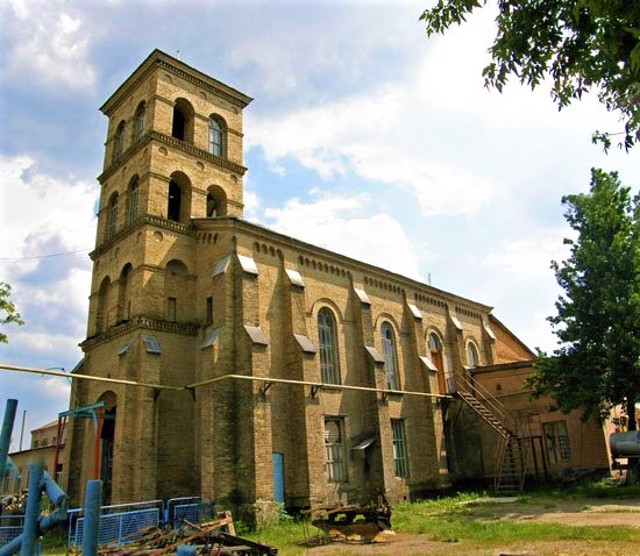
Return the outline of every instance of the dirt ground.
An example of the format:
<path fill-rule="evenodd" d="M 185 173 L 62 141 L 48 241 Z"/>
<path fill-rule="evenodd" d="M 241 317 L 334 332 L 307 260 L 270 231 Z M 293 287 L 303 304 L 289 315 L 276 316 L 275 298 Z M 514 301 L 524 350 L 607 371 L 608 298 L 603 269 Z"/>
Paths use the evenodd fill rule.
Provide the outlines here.
<path fill-rule="evenodd" d="M 516 542 L 490 548 L 465 541 L 451 543 L 431 541 L 428 535 L 400 534 L 390 535 L 385 542 L 365 545 L 354 543 L 334 543 L 307 549 L 307 553 L 311 556 L 360 555 L 368 554 L 400 556 L 413 555 L 458 556 L 462 555 L 513 556 L 567 556 L 590 555 L 613 556 L 635 556 L 640 554 L 640 543 L 634 542 L 590 541 L 538 541 Z M 608 500 L 586 500 L 575 502 L 558 500 L 542 505 L 521 502 L 510 499 L 494 499 L 482 507 L 484 515 L 489 508 L 492 519 L 558 523 L 571 526 L 591 526 L 640 528 L 640 500 L 625 500 L 618 504 Z"/>

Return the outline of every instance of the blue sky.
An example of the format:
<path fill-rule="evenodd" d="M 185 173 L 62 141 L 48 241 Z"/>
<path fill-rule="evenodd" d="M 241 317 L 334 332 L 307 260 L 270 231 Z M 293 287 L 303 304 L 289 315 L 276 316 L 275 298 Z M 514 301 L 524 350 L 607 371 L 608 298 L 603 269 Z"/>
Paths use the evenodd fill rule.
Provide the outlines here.
<path fill-rule="evenodd" d="M 0 346 L 0 363 L 70 370 L 82 355 L 77 345 L 85 336 L 91 266 L 87 255 L 95 242 L 95 212 L 107 122 L 97 108 L 155 47 L 160 49 L 256 98 L 245 112 L 246 217 L 284 233 L 409 276 L 494 307 L 494 313 L 529 346 L 552 350 L 555 342 L 546 321 L 559 292 L 548 263 L 565 255 L 562 240 L 569 232 L 562 216 L 561 195 L 588 189 L 590 167 L 618 170 L 623 182 L 637 190 L 640 183 L 640 151 L 604 153 L 590 142 L 592 130 L 619 130 L 620 123 L 591 97 L 559 113 L 544 83 L 535 93 L 512 82 L 503 94 L 484 89 L 481 75 L 493 34 L 493 8 L 480 11 L 466 25 L 440 37 L 428 39 L 417 17 L 433 0 L 327 1 L 81 0 L 10 0 L 0 3 L 0 228 L 0 278 L 14 286 L 14 299 L 28 324 L 7 329 L 11 343 Z M 0 371 L 0 412 L 10 396 L 20 400 L 13 446 L 17 446 L 22 411 L 27 410 L 26 430 L 45 424 L 68 406 L 68 381 Z"/>

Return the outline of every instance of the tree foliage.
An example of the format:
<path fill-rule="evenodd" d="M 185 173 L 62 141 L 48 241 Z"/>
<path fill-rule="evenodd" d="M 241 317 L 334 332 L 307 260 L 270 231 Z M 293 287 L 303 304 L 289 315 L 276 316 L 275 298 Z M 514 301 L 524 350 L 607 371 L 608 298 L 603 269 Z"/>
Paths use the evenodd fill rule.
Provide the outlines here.
<path fill-rule="evenodd" d="M 594 169 L 589 193 L 564 196 L 562 202 L 566 207 L 565 218 L 577 235 L 577 239 L 564 239 L 570 247 L 570 257 L 560 263 L 552 263 L 558 283 L 564 291 L 556 303 L 557 315 L 549 317 L 560 344 L 551 357 L 540 354 L 536 373 L 531 383 L 537 395 L 547 394 L 553 397 L 558 407 L 566 411 L 582 408 L 585 417 L 595 413 L 602 419 L 607 418 L 613 405 L 623 404 L 629 417 L 629 428 L 636 428 L 633 407 L 640 394 L 640 197 L 632 198 L 628 187 L 622 187 L 617 174 Z"/>
<path fill-rule="evenodd" d="M 485 85 L 501 91 L 511 75 L 535 89 L 547 75 L 553 80 L 552 97 L 560 109 L 590 90 L 596 90 L 600 101 L 608 110 L 619 112 L 624 123 L 623 139 L 618 144 L 628 149 L 640 140 L 640 2 L 633 0 L 498 0 L 497 34 L 489 50 L 493 61 L 484 68 Z M 487 4 L 487 0 L 438 0 L 436 6 L 425 11 L 420 17 L 426 24 L 427 34 L 443 33 L 454 24 L 461 24 L 474 9 Z M 606 150 L 611 144 L 611 133 L 595 131 L 593 141 L 602 141 Z"/>
<path fill-rule="evenodd" d="M 12 324 L 23 325 L 24 323 L 19 312 L 17 312 L 15 305 L 10 299 L 11 291 L 11 286 L 7 283 L 0 281 L 0 325 Z M 0 332 L 0 343 L 7 343 L 8 339 L 6 334 Z"/>

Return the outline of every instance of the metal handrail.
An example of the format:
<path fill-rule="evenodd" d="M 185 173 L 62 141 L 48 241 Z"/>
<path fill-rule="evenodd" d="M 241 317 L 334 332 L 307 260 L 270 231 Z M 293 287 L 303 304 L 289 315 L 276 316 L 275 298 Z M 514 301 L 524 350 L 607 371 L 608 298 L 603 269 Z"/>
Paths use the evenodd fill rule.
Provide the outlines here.
<path fill-rule="evenodd" d="M 489 409 L 494 416 L 500 420 L 505 428 L 511 432 L 508 423 L 508 417 L 511 417 L 502 403 L 483 387 L 478 387 L 480 384 L 474 384 L 467 378 L 463 372 L 457 371 L 456 373 L 456 377 L 460 377 L 470 393 L 477 393 L 479 397 L 479 401 L 484 402 L 485 407 Z"/>

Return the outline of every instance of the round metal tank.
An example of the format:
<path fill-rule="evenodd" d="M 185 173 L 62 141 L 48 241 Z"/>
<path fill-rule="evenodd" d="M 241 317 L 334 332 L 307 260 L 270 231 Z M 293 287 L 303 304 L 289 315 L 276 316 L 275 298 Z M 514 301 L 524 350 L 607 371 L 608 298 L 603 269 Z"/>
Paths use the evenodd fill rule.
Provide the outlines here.
<path fill-rule="evenodd" d="M 629 431 L 631 432 L 615 433 L 610 435 L 610 448 L 612 456 L 616 458 L 640 457 L 640 431 Z"/>

